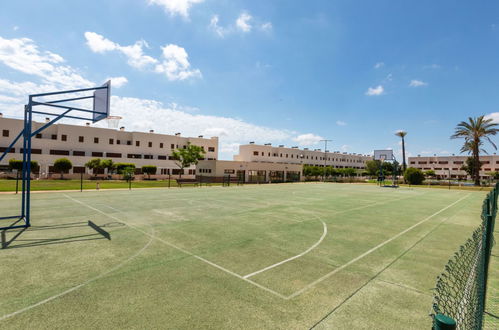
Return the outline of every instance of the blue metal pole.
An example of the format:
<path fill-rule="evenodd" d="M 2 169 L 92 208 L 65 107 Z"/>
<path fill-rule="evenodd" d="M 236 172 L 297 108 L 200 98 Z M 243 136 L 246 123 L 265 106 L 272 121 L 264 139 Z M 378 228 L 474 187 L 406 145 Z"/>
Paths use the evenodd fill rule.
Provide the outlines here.
<path fill-rule="evenodd" d="M 26 164 L 27 141 L 26 139 L 28 134 L 27 133 L 27 123 L 28 117 L 27 115 L 29 106 L 31 105 L 26 105 L 25 108 L 24 119 L 23 140 L 23 154 L 22 177 L 22 206 L 21 215 L 24 221 L 26 218 L 26 214 L 25 210 L 26 210 L 25 206 L 26 202 Z"/>
<path fill-rule="evenodd" d="M 31 133 L 32 129 L 32 100 L 31 96 L 29 101 L 28 118 L 28 128 L 26 132 L 27 142 L 27 191 L 26 198 L 27 196 L 26 211 L 26 224 L 29 228 L 30 224 L 30 196 L 31 174 L 31 155 L 32 137 Z"/>

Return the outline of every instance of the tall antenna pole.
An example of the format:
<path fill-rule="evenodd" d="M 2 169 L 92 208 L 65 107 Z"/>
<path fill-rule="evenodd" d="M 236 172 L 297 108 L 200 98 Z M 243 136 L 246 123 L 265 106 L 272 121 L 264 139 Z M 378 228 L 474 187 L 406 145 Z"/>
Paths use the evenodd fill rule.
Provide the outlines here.
<path fill-rule="evenodd" d="M 324 147 L 324 160 L 323 177 L 323 182 L 325 182 L 326 165 L 327 155 L 327 144 L 328 142 L 332 142 L 332 140 L 324 139 L 319 141 L 324 142 L 325 146 Z"/>

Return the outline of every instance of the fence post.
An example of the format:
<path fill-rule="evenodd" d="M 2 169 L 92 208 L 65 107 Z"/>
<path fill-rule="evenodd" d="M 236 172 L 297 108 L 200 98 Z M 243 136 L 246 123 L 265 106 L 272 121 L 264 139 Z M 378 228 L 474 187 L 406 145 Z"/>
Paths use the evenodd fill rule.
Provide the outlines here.
<path fill-rule="evenodd" d="M 456 321 L 453 319 L 445 315 L 441 314 L 437 314 L 434 319 L 434 325 L 433 329 L 436 330 L 455 330 L 456 328 Z"/>
<path fill-rule="evenodd" d="M 484 284 L 483 301 L 483 310 L 485 310 L 487 289 L 488 273 L 490 258 L 491 251 L 493 238 L 493 232 L 492 230 L 494 217 L 493 219 L 494 205 L 495 201 L 490 199 L 495 197 L 495 193 L 488 195 L 486 201 L 486 225 L 485 232 L 486 230 L 485 237 L 485 251 L 484 274 L 484 281 L 483 286 Z"/>

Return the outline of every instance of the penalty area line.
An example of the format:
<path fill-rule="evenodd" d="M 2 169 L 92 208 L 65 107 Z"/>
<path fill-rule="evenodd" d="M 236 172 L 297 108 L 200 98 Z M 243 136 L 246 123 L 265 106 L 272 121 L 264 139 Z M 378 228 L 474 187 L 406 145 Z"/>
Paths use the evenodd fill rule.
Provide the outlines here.
<path fill-rule="evenodd" d="M 291 299 L 307 291 L 313 287 L 347 267 L 352 264 L 368 255 L 401 236 L 415 228 L 420 225 L 428 221 L 434 217 L 460 202 L 465 199 L 471 195 L 471 192 L 458 200 L 445 207 L 431 215 L 413 225 L 392 237 L 374 247 L 362 254 L 355 258 L 332 271 L 326 274 L 318 279 L 292 294 L 286 297 L 287 299 Z"/>
<path fill-rule="evenodd" d="M 201 261 L 226 273 L 238 278 L 278 297 L 285 300 L 287 299 L 287 297 L 273 290 L 244 277 L 219 265 L 212 262 L 187 250 L 176 245 L 172 243 L 162 239 L 156 236 L 152 236 L 148 233 L 137 227 L 126 222 L 119 218 L 98 209 L 93 207 L 82 201 L 76 199 L 68 195 L 62 194 L 66 197 L 71 200 L 106 216 L 110 218 L 114 219 L 125 224 L 130 228 L 135 230 L 158 241 L 175 249 L 193 257 Z M 107 207 L 121 213 L 122 212 L 110 206 Z"/>

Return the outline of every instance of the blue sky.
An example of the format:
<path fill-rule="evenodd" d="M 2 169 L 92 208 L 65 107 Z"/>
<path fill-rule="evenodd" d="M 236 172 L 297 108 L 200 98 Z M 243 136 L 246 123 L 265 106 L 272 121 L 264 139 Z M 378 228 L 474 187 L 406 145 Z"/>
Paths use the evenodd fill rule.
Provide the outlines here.
<path fill-rule="evenodd" d="M 170 0 L 64 1 L 46 0 L 42 1 L 2 1 L 0 5 L 0 107 L 5 116 L 19 116 L 29 93 L 95 85 L 113 77 L 112 113 L 123 116 L 122 124 L 131 130 L 150 130 L 166 133 L 180 132 L 184 135 L 220 135 L 221 159 L 230 159 L 239 144 L 251 141 L 315 148 L 321 148 L 320 139 L 333 139 L 331 150 L 365 153 L 384 148 L 400 149 L 395 131 L 401 129 L 407 130 L 407 150 L 409 155 L 458 154 L 460 142 L 448 139 L 456 124 L 470 116 L 489 115 L 499 121 L 499 3 L 495 1 L 314 1 Z"/>

